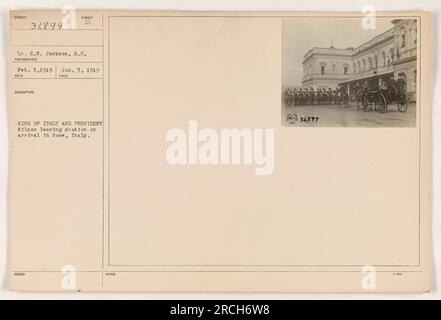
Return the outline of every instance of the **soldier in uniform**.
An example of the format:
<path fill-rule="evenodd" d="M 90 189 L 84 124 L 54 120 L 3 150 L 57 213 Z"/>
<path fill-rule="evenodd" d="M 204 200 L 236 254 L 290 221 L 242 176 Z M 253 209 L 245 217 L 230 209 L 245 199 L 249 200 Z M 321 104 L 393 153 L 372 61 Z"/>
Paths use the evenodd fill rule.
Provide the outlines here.
<path fill-rule="evenodd" d="M 336 90 L 336 95 L 338 98 L 339 103 L 345 107 L 347 107 L 347 105 L 349 98 L 347 93 L 346 88 L 344 85 L 340 85 Z"/>
<path fill-rule="evenodd" d="M 299 103 L 299 95 L 298 90 L 299 89 L 295 88 L 292 94 L 293 96 L 293 103 L 294 105 L 298 105 Z"/>
<path fill-rule="evenodd" d="M 323 87 L 320 92 L 320 102 L 321 104 L 325 104 L 326 102 L 326 97 L 325 90 Z"/>
<path fill-rule="evenodd" d="M 332 104 L 333 102 L 333 92 L 331 88 L 328 88 L 327 95 L 327 104 Z"/>
<path fill-rule="evenodd" d="M 309 93 L 309 104 L 312 104 L 310 105 L 314 104 L 315 96 L 315 92 L 313 88 L 311 86 Z"/>
<path fill-rule="evenodd" d="M 339 86 L 335 88 L 333 92 L 333 100 L 334 104 L 340 103 L 339 102 L 340 98 L 340 89 L 341 87 Z"/>
<path fill-rule="evenodd" d="M 302 88 L 300 88 L 298 93 L 299 97 L 299 105 L 302 105 L 304 102 L 304 93 Z"/>

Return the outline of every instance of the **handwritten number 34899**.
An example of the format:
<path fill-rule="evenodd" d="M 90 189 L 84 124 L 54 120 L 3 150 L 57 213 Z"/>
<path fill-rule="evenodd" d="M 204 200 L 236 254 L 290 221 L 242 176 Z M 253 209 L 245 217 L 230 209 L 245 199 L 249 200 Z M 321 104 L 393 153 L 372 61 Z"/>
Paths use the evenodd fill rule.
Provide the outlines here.
<path fill-rule="evenodd" d="M 31 25 L 31 30 L 61 30 L 63 26 L 63 23 L 61 22 L 51 22 L 45 21 L 43 22 L 38 22 L 40 23 L 32 22 Z"/>

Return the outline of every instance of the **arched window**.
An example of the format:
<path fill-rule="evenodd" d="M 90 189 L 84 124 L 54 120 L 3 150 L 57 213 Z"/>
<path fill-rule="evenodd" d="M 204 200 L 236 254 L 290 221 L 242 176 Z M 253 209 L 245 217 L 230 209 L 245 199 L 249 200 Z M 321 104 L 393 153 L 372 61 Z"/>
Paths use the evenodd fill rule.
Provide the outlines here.
<path fill-rule="evenodd" d="M 391 48 L 389 50 L 389 56 L 390 60 L 389 63 L 393 61 L 394 59 L 394 50 L 395 49 Z"/>
<path fill-rule="evenodd" d="M 359 73 L 361 72 L 361 65 L 360 61 L 357 61 L 358 74 Z"/>
<path fill-rule="evenodd" d="M 400 40 L 400 47 L 403 48 L 405 47 L 406 43 L 406 32 L 404 28 L 403 27 L 399 30 L 401 31 Z"/>
<path fill-rule="evenodd" d="M 344 75 L 348 75 L 348 71 L 349 67 L 346 65 L 344 67 Z"/>
<path fill-rule="evenodd" d="M 377 69 L 378 67 L 378 57 L 376 53 L 374 56 L 374 69 Z"/>
<path fill-rule="evenodd" d="M 386 66 L 386 53 L 383 51 L 381 55 L 382 55 L 382 61 L 383 61 L 382 65 L 385 66 Z"/>
<path fill-rule="evenodd" d="M 373 61 L 371 57 L 368 57 L 369 69 L 370 70 L 374 69 L 373 68 Z"/>
<path fill-rule="evenodd" d="M 366 61 L 364 58 L 362 61 L 363 69 L 363 71 L 366 71 Z"/>
<path fill-rule="evenodd" d="M 321 65 L 321 75 L 324 75 L 325 73 L 325 65 Z"/>

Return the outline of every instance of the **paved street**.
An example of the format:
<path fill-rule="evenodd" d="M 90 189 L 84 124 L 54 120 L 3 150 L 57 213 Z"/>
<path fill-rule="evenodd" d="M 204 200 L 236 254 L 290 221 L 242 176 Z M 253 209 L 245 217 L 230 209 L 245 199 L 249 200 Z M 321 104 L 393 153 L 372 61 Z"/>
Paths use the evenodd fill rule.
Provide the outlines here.
<path fill-rule="evenodd" d="M 337 105 L 313 105 L 305 106 L 283 107 L 283 117 L 284 125 L 299 127 L 299 126 L 306 127 L 316 126 L 321 127 L 415 127 L 416 123 L 416 103 L 410 103 L 405 113 L 400 112 L 395 104 L 390 104 L 388 108 L 388 112 L 383 114 L 375 111 L 365 112 L 357 109 L 356 104 L 352 102 L 345 108 L 341 108 Z M 287 120 L 289 114 L 290 114 L 291 124 Z"/>

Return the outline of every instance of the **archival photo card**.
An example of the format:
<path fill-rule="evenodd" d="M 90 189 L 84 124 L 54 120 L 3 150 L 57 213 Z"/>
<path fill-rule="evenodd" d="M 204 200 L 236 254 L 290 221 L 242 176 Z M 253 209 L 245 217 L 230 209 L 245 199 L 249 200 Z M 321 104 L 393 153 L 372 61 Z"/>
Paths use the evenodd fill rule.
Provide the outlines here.
<path fill-rule="evenodd" d="M 426 292 L 432 289 L 431 217 L 431 96 L 431 14 L 427 12 L 378 12 L 369 18 L 359 12 L 226 12 L 74 11 L 68 20 L 62 11 L 23 10 L 10 12 L 9 113 L 10 152 L 9 181 L 10 238 L 9 287 L 13 291 L 244 292 Z"/>
<path fill-rule="evenodd" d="M 282 44 L 282 122 L 284 126 L 356 127 L 415 127 L 417 118 L 419 82 L 419 18 L 405 18 L 379 17 L 371 19 L 344 16 L 346 17 L 325 17 L 321 18 L 289 17 L 284 18 L 282 24 L 283 33 Z"/>

